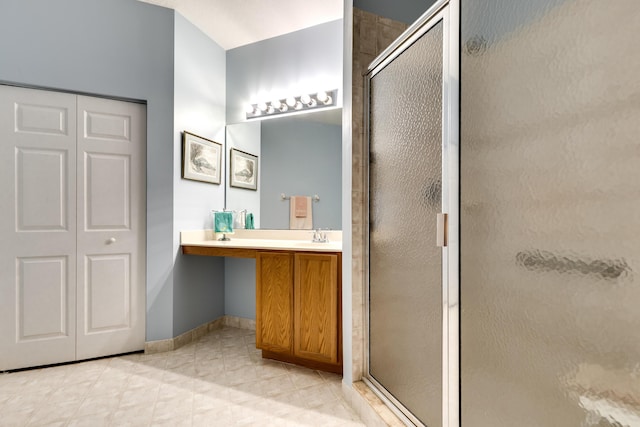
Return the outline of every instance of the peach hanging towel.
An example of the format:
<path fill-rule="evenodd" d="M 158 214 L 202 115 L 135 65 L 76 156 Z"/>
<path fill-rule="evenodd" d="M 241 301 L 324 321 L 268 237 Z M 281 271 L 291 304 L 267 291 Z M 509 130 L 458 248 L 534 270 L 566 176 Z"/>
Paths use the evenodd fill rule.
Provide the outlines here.
<path fill-rule="evenodd" d="M 312 199 L 308 196 L 291 196 L 290 201 L 290 229 L 297 229 L 310 230 L 313 228 L 312 211 Z"/>

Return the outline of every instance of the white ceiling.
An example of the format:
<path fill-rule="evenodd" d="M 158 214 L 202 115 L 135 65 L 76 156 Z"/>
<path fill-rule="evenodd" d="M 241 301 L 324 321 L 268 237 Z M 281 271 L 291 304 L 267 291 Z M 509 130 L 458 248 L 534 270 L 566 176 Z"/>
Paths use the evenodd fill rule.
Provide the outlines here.
<path fill-rule="evenodd" d="M 343 0 L 139 0 L 145 2 L 174 9 L 199 28 L 226 50 L 313 26 L 342 18 L 343 14 Z"/>

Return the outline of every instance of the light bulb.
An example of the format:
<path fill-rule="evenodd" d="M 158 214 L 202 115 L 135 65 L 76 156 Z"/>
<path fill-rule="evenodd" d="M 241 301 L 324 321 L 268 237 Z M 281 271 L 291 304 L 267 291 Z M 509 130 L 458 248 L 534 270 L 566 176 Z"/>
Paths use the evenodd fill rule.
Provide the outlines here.
<path fill-rule="evenodd" d="M 327 96 L 326 100 L 324 101 L 322 101 L 324 105 L 330 105 L 333 101 L 331 96 Z"/>
<path fill-rule="evenodd" d="M 245 110 L 247 114 L 253 114 L 255 109 L 254 110 L 254 106 L 251 104 L 247 104 L 246 109 L 247 110 Z"/>
<path fill-rule="evenodd" d="M 295 97 L 288 97 L 286 100 L 286 104 L 290 107 L 295 107 L 297 101 L 296 101 Z"/>
<path fill-rule="evenodd" d="M 261 111 L 263 111 L 263 112 L 267 110 L 267 104 L 265 102 L 261 102 L 257 104 L 257 108 Z"/>
<path fill-rule="evenodd" d="M 266 114 L 273 114 L 275 112 L 275 108 L 271 105 L 269 105 L 266 112 L 268 113 Z"/>
<path fill-rule="evenodd" d="M 311 101 L 311 97 L 307 94 L 305 94 L 300 97 L 300 101 L 304 104 L 309 104 Z"/>
<path fill-rule="evenodd" d="M 302 102 L 298 101 L 297 101 L 294 107 L 296 111 L 297 110 L 301 110 L 303 107 L 303 106 Z"/>
<path fill-rule="evenodd" d="M 328 99 L 330 99 L 330 98 L 326 91 L 319 91 L 316 96 L 317 100 L 322 103 L 326 104 Z"/>
<path fill-rule="evenodd" d="M 279 110 L 280 112 L 284 112 L 288 111 L 288 107 L 289 108 L 287 104 L 283 103 L 280 106 Z"/>
<path fill-rule="evenodd" d="M 275 100 L 271 101 L 271 105 L 276 109 L 280 109 L 282 103 L 281 102 L 279 99 L 273 99 Z"/>

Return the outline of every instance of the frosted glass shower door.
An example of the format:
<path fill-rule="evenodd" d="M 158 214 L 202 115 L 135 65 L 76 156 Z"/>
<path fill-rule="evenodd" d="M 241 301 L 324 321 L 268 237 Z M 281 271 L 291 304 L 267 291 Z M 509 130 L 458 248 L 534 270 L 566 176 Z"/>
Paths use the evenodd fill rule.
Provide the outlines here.
<path fill-rule="evenodd" d="M 442 14 L 432 18 L 371 70 L 368 76 L 369 206 L 368 317 L 368 381 L 412 422 L 429 426 L 442 426 L 443 407 L 443 250 L 435 244 L 437 215 L 443 211 L 443 183 L 443 164 L 446 160 L 443 149 L 443 82 L 445 18 Z"/>
<path fill-rule="evenodd" d="M 635 0 L 600 1 L 596 0 L 471 0 L 462 2 L 461 113 L 461 417 L 464 427 L 531 427 L 550 426 L 607 427 L 640 426 L 640 144 L 639 136 L 640 108 L 640 58 L 636 41 L 640 20 L 640 4 Z"/>

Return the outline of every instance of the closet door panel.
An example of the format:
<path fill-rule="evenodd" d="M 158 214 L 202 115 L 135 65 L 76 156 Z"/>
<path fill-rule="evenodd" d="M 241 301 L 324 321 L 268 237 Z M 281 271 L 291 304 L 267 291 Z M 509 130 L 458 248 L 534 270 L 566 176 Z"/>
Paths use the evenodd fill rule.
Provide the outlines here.
<path fill-rule="evenodd" d="M 68 150 L 63 150 L 21 147 L 16 149 L 16 171 L 14 179 L 16 186 L 16 227 L 18 232 L 37 231 L 66 231 L 68 227 L 68 211 L 69 201 L 67 184 L 68 176 Z"/>
<path fill-rule="evenodd" d="M 17 259 L 17 337 L 19 342 L 66 337 L 69 332 L 67 313 L 67 302 L 68 296 L 67 283 L 68 257 L 54 257 L 22 257 Z"/>
<path fill-rule="evenodd" d="M 130 164 L 131 159 L 129 155 L 85 153 L 85 208 L 84 213 L 86 230 L 98 231 L 117 230 L 129 230 L 131 223 L 130 193 L 131 189 Z"/>
<path fill-rule="evenodd" d="M 0 247 L 0 370 L 6 370 L 75 360 L 76 302 L 75 255 L 76 249 L 76 188 L 75 173 L 76 153 L 76 97 L 72 95 L 6 86 L 0 86 L 0 194 L 0 216 L 0 238 L 3 243 Z"/>
<path fill-rule="evenodd" d="M 79 125 L 77 178 L 78 182 L 78 274 L 79 282 L 78 305 L 78 358 L 87 358 L 133 351 L 143 349 L 145 337 L 144 321 L 145 317 L 145 201 L 146 111 L 143 105 L 118 101 L 79 96 L 78 101 L 78 119 Z"/>
<path fill-rule="evenodd" d="M 86 332 L 91 333 L 129 328 L 131 324 L 130 308 L 131 300 L 130 256 L 126 254 L 121 255 L 86 256 L 85 261 L 86 277 L 85 281 L 86 291 Z"/>

